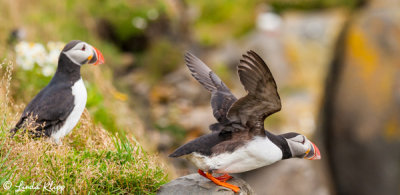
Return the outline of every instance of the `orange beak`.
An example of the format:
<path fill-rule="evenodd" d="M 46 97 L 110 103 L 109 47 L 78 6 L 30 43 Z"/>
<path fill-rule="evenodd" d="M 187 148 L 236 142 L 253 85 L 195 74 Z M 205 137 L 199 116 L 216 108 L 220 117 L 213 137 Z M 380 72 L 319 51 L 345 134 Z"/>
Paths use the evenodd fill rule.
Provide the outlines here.
<path fill-rule="evenodd" d="M 312 147 L 311 148 L 309 152 L 308 152 L 304 158 L 311 160 L 317 160 L 321 159 L 321 157 L 320 152 L 318 148 L 315 144 L 311 142 Z"/>
<path fill-rule="evenodd" d="M 94 47 L 93 47 L 95 51 L 97 59 L 97 60 L 93 65 L 105 64 L 104 63 L 105 61 L 103 55 L 99 50 Z"/>

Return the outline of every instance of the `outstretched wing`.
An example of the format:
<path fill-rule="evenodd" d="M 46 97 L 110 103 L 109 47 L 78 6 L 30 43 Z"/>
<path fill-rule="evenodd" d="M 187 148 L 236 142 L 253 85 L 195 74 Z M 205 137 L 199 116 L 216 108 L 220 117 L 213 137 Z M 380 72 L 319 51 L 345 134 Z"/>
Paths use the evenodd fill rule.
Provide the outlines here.
<path fill-rule="evenodd" d="M 227 116 L 231 121 L 240 121 L 242 125 L 248 126 L 249 128 L 260 127 L 256 130 L 260 130 L 260 134 L 264 132 L 263 126 L 265 118 L 281 109 L 281 103 L 276 84 L 272 75 L 267 65 L 255 52 L 250 50 L 242 58 L 238 67 L 238 73 L 241 82 L 248 94 L 235 102 L 229 110 Z"/>
<path fill-rule="evenodd" d="M 231 106 L 237 99 L 231 92 L 229 89 L 221 80 L 208 66 L 195 56 L 188 52 L 185 55 L 186 64 L 191 72 L 192 76 L 204 86 L 207 90 L 211 92 L 212 96 L 211 97 L 211 104 L 213 111 L 213 115 L 218 121 L 220 123 L 224 124 L 229 122 L 229 120 L 226 115 L 227 115 L 228 110 Z"/>

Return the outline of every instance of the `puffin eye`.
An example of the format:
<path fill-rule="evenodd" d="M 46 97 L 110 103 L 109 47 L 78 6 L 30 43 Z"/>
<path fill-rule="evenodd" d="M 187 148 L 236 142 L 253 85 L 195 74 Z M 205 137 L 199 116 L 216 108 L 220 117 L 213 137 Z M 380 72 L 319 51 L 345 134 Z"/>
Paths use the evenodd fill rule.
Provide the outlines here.
<path fill-rule="evenodd" d="M 84 44 L 81 50 L 84 51 L 85 51 L 86 48 Z"/>

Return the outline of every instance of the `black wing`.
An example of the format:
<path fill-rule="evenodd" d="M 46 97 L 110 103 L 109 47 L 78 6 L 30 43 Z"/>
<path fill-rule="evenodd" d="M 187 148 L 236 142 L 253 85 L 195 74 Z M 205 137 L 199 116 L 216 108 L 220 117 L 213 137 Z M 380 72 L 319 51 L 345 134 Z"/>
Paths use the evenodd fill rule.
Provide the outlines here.
<path fill-rule="evenodd" d="M 14 128 L 10 130 L 12 134 L 29 124 L 29 126 L 35 128 L 31 130 L 36 130 L 38 136 L 44 133 L 46 136 L 50 136 L 53 131 L 57 131 L 64 123 L 67 118 L 72 111 L 74 106 L 74 96 L 72 95 L 72 91 L 71 86 L 61 83 L 63 84 L 57 84 L 49 85 L 37 94 L 32 101 L 28 104 L 23 113 L 20 119 Z"/>
<path fill-rule="evenodd" d="M 235 131 L 230 130 L 226 131 L 214 132 L 197 138 L 185 144 L 174 151 L 169 157 L 178 157 L 189 154 L 195 152 L 206 156 L 210 156 L 223 153 L 235 151 L 238 147 L 245 145 L 250 140 L 248 136 L 248 132 L 244 131 Z"/>
<path fill-rule="evenodd" d="M 281 103 L 276 84 L 272 75 L 266 63 L 253 51 L 248 51 L 243 57 L 238 66 L 238 73 L 241 82 L 248 94 L 235 102 L 229 110 L 227 116 L 231 121 L 240 121 L 242 125 L 245 125 L 252 128 L 255 127 L 260 134 L 265 134 L 263 127 L 265 118 L 281 109 Z"/>
<path fill-rule="evenodd" d="M 220 136 L 220 133 L 216 132 L 212 133 L 201 136 L 181 146 L 177 149 L 171 154 L 170 153 L 169 157 L 178 157 L 189 154 L 193 152 L 196 152 L 206 156 L 208 156 L 212 155 L 212 147 L 224 141 L 230 137 L 224 136 Z"/>
<path fill-rule="evenodd" d="M 237 99 L 231 92 L 229 89 L 221 80 L 208 66 L 195 56 L 188 52 L 185 55 L 186 64 L 191 72 L 193 77 L 203 85 L 207 90 L 211 92 L 211 105 L 213 110 L 213 114 L 219 123 L 224 124 L 229 122 L 227 115 L 228 110 L 231 106 Z"/>

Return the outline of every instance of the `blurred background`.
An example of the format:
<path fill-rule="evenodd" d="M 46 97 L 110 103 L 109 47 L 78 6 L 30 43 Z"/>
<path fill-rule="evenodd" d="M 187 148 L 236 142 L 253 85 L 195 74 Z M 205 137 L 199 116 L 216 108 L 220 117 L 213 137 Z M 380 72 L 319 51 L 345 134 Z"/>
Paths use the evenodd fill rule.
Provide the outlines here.
<path fill-rule="evenodd" d="M 194 172 L 195 168 L 185 160 L 167 159 L 168 154 L 184 143 L 201 135 L 209 133 L 208 126 L 216 121 L 213 117 L 209 103 L 210 95 L 191 76 L 183 61 L 184 51 L 190 51 L 209 65 L 232 90 L 238 98 L 245 94 L 236 73 L 236 66 L 242 54 L 251 49 L 259 53 L 269 66 L 275 78 L 282 101 L 282 110 L 268 118 L 265 123 L 266 129 L 276 134 L 294 131 L 310 137 L 321 148 L 322 161 L 309 161 L 297 159 L 286 160 L 264 168 L 237 175 L 247 181 L 258 194 L 297 194 L 301 195 L 354 194 L 400 194 L 400 6 L 400 2 L 395 0 L 235 0 L 205 1 L 185 0 L 70 0 L 62 1 L 40 0 L 33 1 L 13 0 L 0 0 L 0 60 L 7 59 L 14 62 L 12 86 L 12 96 L 16 105 L 24 105 L 43 87 L 48 83 L 55 70 L 59 52 L 68 41 L 76 39 L 83 40 L 97 47 L 105 56 L 106 64 L 97 67 L 89 66 L 83 67 L 83 77 L 88 90 L 87 108 L 93 119 L 109 131 L 115 133 L 131 132 L 147 152 L 157 153 L 171 179 Z"/>

